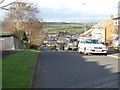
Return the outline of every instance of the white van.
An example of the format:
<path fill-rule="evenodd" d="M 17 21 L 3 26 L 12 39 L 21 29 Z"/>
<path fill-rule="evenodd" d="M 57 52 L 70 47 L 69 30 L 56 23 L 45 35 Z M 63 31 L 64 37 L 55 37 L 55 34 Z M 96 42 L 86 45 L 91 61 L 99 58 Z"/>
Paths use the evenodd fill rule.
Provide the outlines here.
<path fill-rule="evenodd" d="M 107 51 L 108 51 L 107 47 L 100 42 L 99 40 L 95 39 L 82 39 L 79 41 L 78 48 L 79 53 L 89 54 L 92 53 L 101 53 L 105 55 L 107 55 Z"/>

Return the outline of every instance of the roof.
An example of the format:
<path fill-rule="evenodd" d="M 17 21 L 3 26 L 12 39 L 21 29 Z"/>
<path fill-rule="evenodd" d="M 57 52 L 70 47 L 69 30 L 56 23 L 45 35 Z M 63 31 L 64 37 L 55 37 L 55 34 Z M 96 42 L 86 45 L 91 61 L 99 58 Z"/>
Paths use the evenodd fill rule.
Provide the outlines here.
<path fill-rule="evenodd" d="M 116 15 L 118 16 L 114 16 L 113 19 L 113 20 L 116 19 L 120 19 L 120 15 Z"/>
<path fill-rule="evenodd" d="M 82 35 L 80 36 L 85 35 L 92 32 L 93 29 L 90 29 L 81 34 Z"/>
<path fill-rule="evenodd" d="M 112 18 L 108 18 L 99 23 L 93 26 L 92 28 L 104 28 L 108 25 L 112 23 L 113 23 L 113 19 Z"/>
<path fill-rule="evenodd" d="M 9 37 L 14 36 L 14 34 L 2 33 L 0 33 L 0 37 Z"/>

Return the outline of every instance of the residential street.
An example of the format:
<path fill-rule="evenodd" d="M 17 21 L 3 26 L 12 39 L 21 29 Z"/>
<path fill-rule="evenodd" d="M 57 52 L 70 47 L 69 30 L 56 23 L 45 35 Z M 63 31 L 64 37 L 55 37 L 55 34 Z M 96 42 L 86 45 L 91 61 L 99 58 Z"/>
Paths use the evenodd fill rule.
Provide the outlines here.
<path fill-rule="evenodd" d="M 92 55 L 94 56 L 80 54 L 77 52 L 67 52 L 61 51 L 63 52 L 51 51 L 43 51 L 45 52 L 41 52 L 40 55 L 38 62 L 37 70 L 33 81 L 33 88 L 117 88 L 118 86 L 118 59 L 112 57 L 100 55 Z"/>

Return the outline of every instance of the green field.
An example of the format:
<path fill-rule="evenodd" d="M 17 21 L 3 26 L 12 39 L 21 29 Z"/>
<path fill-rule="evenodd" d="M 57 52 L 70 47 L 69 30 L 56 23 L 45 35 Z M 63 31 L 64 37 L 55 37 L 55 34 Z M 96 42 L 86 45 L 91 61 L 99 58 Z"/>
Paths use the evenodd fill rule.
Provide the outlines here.
<path fill-rule="evenodd" d="M 71 34 L 80 33 L 84 31 L 85 29 L 85 24 L 83 23 L 44 23 L 44 29 L 43 30 L 48 33 L 56 33 L 63 32 L 67 32 Z M 91 28 L 95 23 L 87 23 L 87 27 L 86 25 L 87 29 L 87 30 Z"/>
<path fill-rule="evenodd" d="M 33 69 L 35 66 L 35 64 L 38 54 L 37 52 L 26 51 L 22 51 L 20 52 L 19 52 L 9 55 L 6 57 L 2 59 L 2 67 L 3 65 L 2 70 L 2 88 L 29 88 L 29 86 L 31 79 L 33 71 Z"/>

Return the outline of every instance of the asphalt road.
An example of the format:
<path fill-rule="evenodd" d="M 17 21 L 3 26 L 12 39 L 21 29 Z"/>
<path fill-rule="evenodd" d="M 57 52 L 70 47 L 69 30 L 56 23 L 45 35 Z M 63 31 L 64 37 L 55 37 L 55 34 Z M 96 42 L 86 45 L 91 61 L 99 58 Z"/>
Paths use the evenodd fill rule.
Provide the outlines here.
<path fill-rule="evenodd" d="M 77 53 L 79 52 L 63 52 L 47 51 L 45 52 L 41 52 L 40 55 L 36 72 L 33 82 L 33 88 L 118 88 L 118 61 L 117 59 L 106 56 L 98 55 L 89 56 L 80 54 Z"/>

